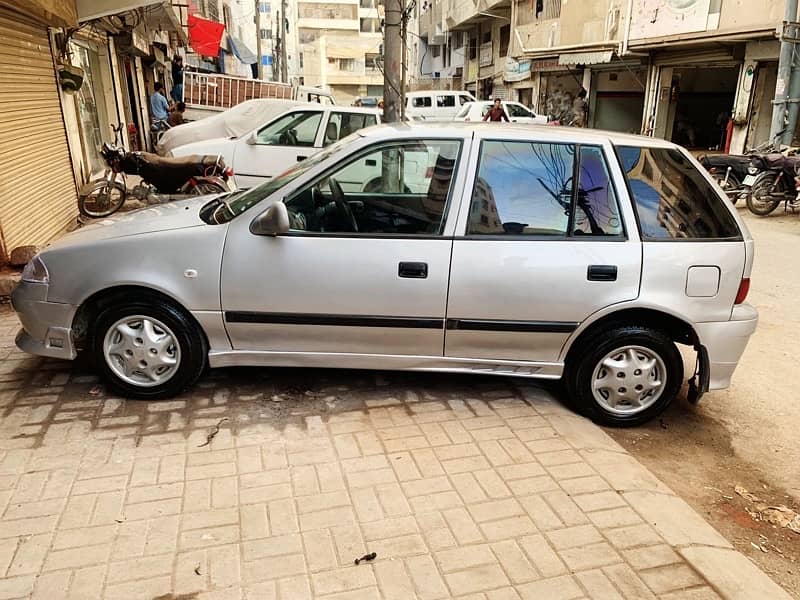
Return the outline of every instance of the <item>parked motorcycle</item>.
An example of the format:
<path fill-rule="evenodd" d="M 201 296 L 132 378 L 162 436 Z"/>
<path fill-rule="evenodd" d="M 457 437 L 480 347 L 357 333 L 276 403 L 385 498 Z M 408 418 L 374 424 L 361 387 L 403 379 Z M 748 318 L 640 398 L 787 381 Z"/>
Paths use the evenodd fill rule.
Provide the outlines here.
<path fill-rule="evenodd" d="M 747 178 L 750 164 L 750 157 L 742 155 L 717 154 L 700 156 L 699 160 L 702 165 L 717 182 L 734 205 L 739 199 L 747 196 L 742 194 L 744 182 Z"/>
<path fill-rule="evenodd" d="M 796 180 L 800 171 L 800 156 L 786 156 L 780 153 L 772 153 L 764 155 L 752 155 L 750 162 L 749 173 L 758 173 L 754 178 L 750 192 L 746 200 L 748 209 L 753 213 L 759 216 L 765 216 L 773 212 L 783 201 L 786 209 L 800 207 L 797 201 L 798 195 Z"/>
<path fill-rule="evenodd" d="M 226 166 L 221 156 L 208 155 L 204 156 L 196 155 L 174 158 L 166 158 L 147 152 L 128 152 L 114 144 L 103 143 L 100 153 L 108 166 L 103 177 L 89 183 L 87 191 L 79 196 L 79 210 L 82 215 L 93 218 L 106 217 L 120 209 L 128 198 L 132 197 L 147 204 L 157 204 L 189 197 L 233 191 L 228 181 L 233 174 L 232 169 Z M 125 175 L 138 175 L 142 180 L 129 190 Z M 122 130 L 114 127 L 116 133 Z"/>

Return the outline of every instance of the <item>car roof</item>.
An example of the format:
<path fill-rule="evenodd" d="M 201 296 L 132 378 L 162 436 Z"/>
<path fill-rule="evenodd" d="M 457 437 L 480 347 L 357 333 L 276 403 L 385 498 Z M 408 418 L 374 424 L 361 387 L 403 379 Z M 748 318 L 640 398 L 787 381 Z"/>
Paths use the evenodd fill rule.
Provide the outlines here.
<path fill-rule="evenodd" d="M 471 95 L 471 93 L 463 90 L 427 90 L 423 91 L 418 91 L 406 92 L 405 96 L 408 97 L 420 96 L 424 96 L 434 94 L 456 94 Z"/>
<path fill-rule="evenodd" d="M 471 136 L 471 132 L 475 132 L 484 137 L 497 137 L 499 132 L 507 132 L 518 136 L 537 132 L 542 135 L 543 141 L 552 141 L 556 139 L 566 142 L 599 144 L 608 141 L 616 145 L 628 145 L 652 147 L 677 148 L 676 144 L 658 138 L 594 129 L 547 125 L 505 123 L 501 125 L 494 123 L 475 123 L 454 121 L 440 123 L 422 122 L 413 122 L 386 124 L 359 130 L 359 135 L 366 138 L 405 137 L 435 137 L 449 136 L 465 138 Z"/>

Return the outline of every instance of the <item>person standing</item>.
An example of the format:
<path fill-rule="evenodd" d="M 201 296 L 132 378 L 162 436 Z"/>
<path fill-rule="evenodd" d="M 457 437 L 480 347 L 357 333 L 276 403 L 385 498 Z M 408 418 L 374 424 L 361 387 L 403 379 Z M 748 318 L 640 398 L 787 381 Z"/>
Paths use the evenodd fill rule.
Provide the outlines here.
<path fill-rule="evenodd" d="M 586 127 L 586 118 L 587 106 L 586 97 L 587 93 L 585 89 L 582 87 L 577 96 L 573 102 L 573 125 L 576 127 Z"/>
<path fill-rule="evenodd" d="M 503 121 L 510 122 L 502 106 L 501 100 L 500 98 L 496 98 L 493 105 L 483 118 L 483 121 L 499 122 Z"/>
<path fill-rule="evenodd" d="M 171 92 L 171 96 L 174 102 L 179 102 L 183 100 L 183 91 L 184 73 L 183 58 L 177 54 L 173 57 L 171 66 L 172 70 L 172 74 L 173 86 Z"/>

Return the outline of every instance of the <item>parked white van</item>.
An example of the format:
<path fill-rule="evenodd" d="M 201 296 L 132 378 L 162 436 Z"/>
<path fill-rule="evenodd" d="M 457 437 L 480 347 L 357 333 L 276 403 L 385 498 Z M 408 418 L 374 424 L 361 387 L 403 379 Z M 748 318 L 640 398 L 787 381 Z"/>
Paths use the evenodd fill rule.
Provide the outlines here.
<path fill-rule="evenodd" d="M 427 121 L 452 121 L 465 103 L 475 101 L 474 97 L 469 92 L 460 91 L 432 90 L 426 91 L 410 92 L 406 94 L 406 115 L 411 118 L 423 118 Z"/>

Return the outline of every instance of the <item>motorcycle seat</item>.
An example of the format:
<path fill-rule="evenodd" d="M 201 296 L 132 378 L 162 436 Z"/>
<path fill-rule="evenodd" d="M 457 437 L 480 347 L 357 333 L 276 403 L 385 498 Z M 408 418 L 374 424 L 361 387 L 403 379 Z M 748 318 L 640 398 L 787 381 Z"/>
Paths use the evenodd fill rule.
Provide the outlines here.
<path fill-rule="evenodd" d="M 131 155 L 135 165 L 124 165 L 125 172 L 139 174 L 147 182 L 155 186 L 162 193 L 173 193 L 180 189 L 191 177 L 210 176 L 222 176 L 226 168 L 224 160 L 220 155 L 190 155 L 179 157 L 162 157 L 152 153 L 138 152 Z"/>

